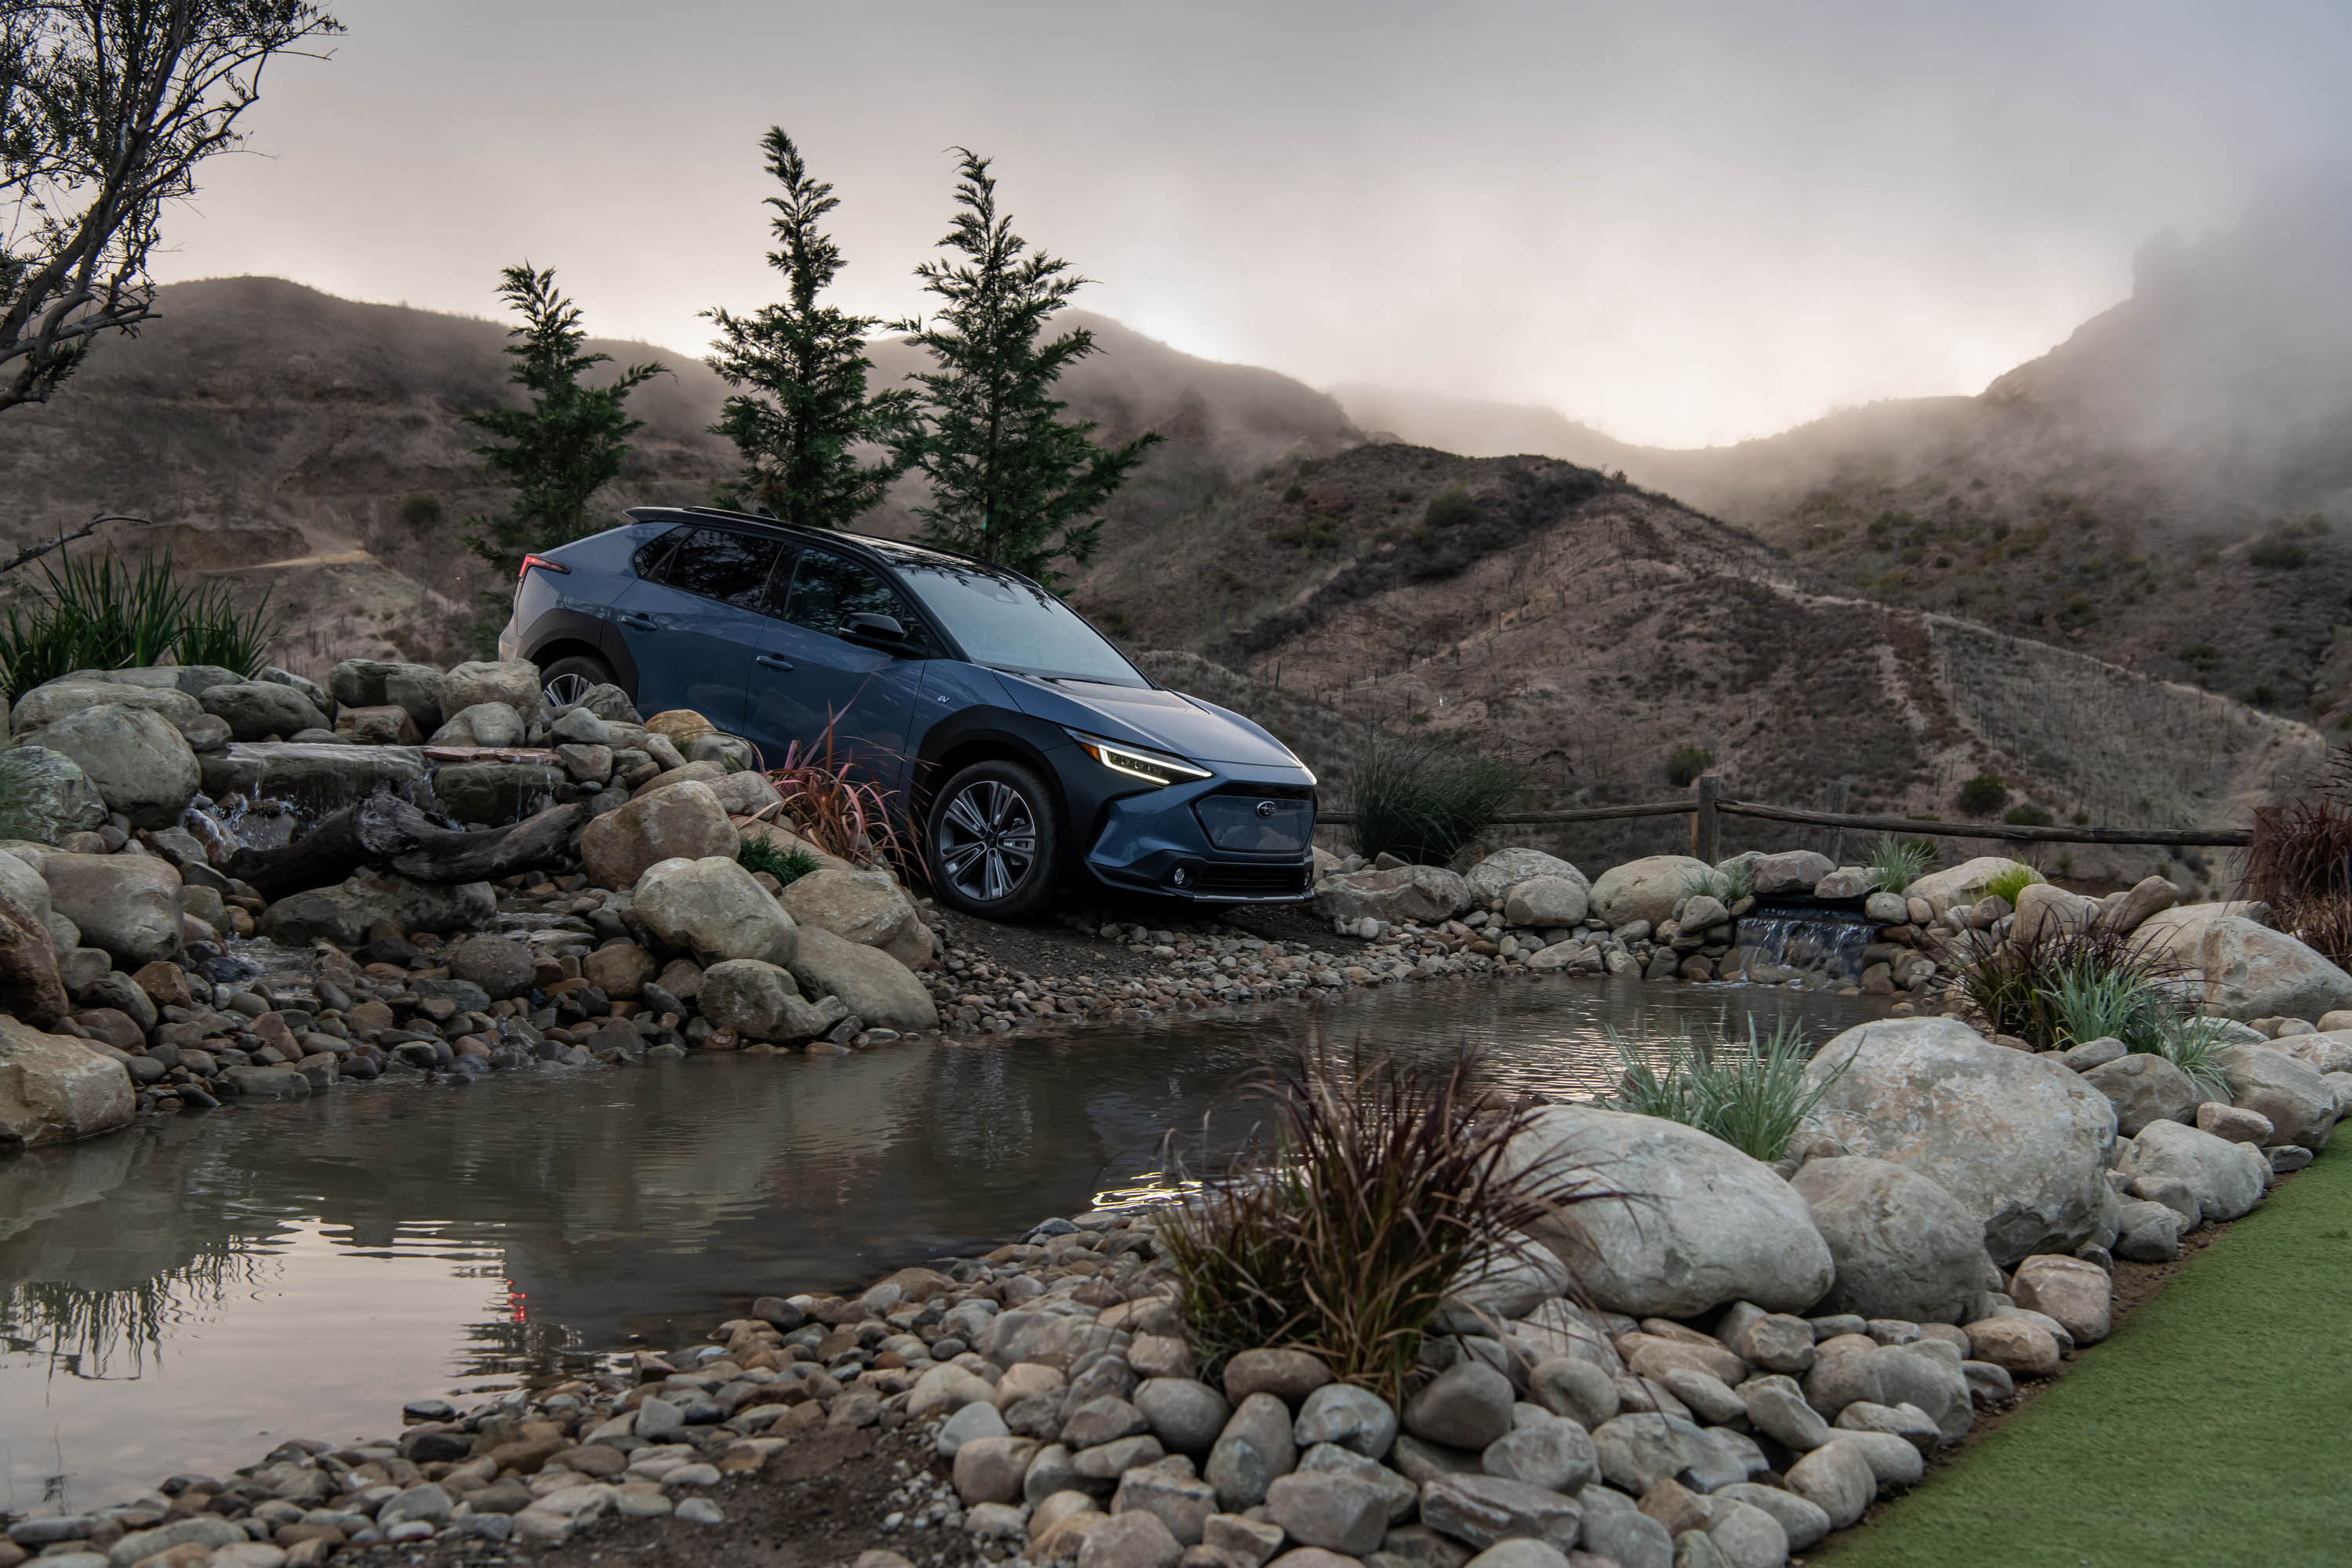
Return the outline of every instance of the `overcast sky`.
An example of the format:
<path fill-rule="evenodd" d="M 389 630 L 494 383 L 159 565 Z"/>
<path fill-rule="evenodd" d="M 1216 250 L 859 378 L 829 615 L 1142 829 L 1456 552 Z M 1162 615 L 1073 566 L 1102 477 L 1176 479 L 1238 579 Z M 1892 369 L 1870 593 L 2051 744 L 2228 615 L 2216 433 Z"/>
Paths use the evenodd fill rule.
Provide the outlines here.
<path fill-rule="evenodd" d="M 208 164 L 197 208 L 171 221 L 164 278 L 276 273 L 352 297 L 488 315 L 499 267 L 520 258 L 555 268 L 598 331 L 703 353 L 702 308 L 772 300 L 756 138 L 781 122 L 838 189 L 845 306 L 896 316 L 919 305 L 908 274 L 946 227 L 956 142 L 992 155 L 1018 228 L 1097 279 L 1082 302 L 1196 354 L 1268 365 L 1320 385 L 1363 380 L 1549 405 L 1628 439 L 1687 446 L 1768 433 L 1843 405 L 1895 395 L 1970 392 L 2127 294 L 2133 249 L 2168 224 L 2189 237 L 2227 223 L 2269 176 L 2352 145 L 2352 7 L 2336 3 L 1616 4 L 1440 4 L 797 3 L 793 0 L 331 0 L 350 28 L 331 63 L 278 62 L 249 121 L 256 153 Z"/>

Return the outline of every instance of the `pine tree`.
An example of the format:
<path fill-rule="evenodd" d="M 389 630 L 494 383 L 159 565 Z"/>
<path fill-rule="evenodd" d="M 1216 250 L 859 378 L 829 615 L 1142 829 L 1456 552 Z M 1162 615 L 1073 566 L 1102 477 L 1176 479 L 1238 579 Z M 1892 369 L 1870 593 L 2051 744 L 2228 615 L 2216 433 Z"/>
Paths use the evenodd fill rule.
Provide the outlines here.
<path fill-rule="evenodd" d="M 531 396 L 528 408 L 495 408 L 466 416 L 465 421 L 508 443 L 473 449 L 517 493 L 509 510 L 497 517 L 467 519 L 478 531 L 466 540 L 474 553 L 500 566 L 508 579 L 487 595 L 503 606 L 511 580 L 525 557 L 595 531 L 588 506 L 596 492 L 617 477 L 632 436 L 644 423 L 626 416 L 625 403 L 634 388 L 667 369 L 653 363 L 627 366 L 608 386 L 583 386 L 580 375 L 612 356 L 583 352 L 585 337 L 578 307 L 556 289 L 552 270 L 535 271 L 527 264 L 504 269 L 499 294 L 523 317 L 505 352 L 516 361 L 509 380 Z"/>
<path fill-rule="evenodd" d="M 841 252 L 818 222 L 839 205 L 829 184 L 811 178 L 801 152 L 781 128 L 772 128 L 763 140 L 768 170 L 783 192 L 766 200 L 777 215 L 771 225 L 780 247 L 767 260 L 787 278 L 787 302 L 762 307 L 749 319 L 718 309 L 706 312 L 721 333 L 708 363 L 732 386 L 748 389 L 728 399 L 713 432 L 729 437 L 743 458 L 741 493 L 788 522 L 842 529 L 873 507 L 908 464 L 897 452 L 914 398 L 909 391 L 868 395 L 866 338 L 881 321 L 816 304 L 843 266 Z M 861 464 L 854 449 L 860 443 L 878 444 L 894 454 L 877 464 Z"/>
<path fill-rule="evenodd" d="M 960 209 L 940 246 L 959 256 L 926 262 L 915 269 L 926 290 L 944 302 L 934 315 L 895 324 L 933 356 L 935 370 L 916 375 L 921 416 L 902 454 L 930 480 L 930 504 L 914 509 L 924 526 L 918 539 L 1016 570 L 1052 588 L 1065 581 L 1054 562 L 1087 563 L 1097 546 L 1103 521 L 1097 514 L 1159 436 L 1149 433 L 1116 447 L 1092 442 L 1093 424 L 1058 418 L 1066 405 L 1050 395 L 1063 370 L 1097 350 L 1090 332 L 1079 328 L 1041 342 L 1045 324 L 1087 280 L 1026 243 L 998 213 L 990 161 L 960 148 L 962 161 L 956 198 Z"/>

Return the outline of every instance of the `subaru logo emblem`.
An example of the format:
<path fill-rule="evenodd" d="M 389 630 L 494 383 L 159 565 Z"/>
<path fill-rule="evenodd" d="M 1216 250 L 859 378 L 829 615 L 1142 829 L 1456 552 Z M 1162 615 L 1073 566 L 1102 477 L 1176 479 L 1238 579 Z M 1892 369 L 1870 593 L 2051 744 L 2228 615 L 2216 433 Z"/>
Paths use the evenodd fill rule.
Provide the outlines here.
<path fill-rule="evenodd" d="M 1276 810 L 1276 803 L 1270 800 L 1262 800 L 1255 805 L 1255 814 L 1262 818 L 1270 818 Z"/>

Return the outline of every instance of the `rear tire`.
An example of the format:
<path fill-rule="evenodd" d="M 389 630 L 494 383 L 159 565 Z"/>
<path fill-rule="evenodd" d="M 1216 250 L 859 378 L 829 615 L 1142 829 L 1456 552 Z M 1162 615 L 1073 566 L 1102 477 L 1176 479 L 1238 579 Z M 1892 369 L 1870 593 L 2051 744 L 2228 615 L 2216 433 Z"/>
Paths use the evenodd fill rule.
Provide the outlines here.
<path fill-rule="evenodd" d="M 543 696 L 551 710 L 569 706 L 582 700 L 591 688 L 602 684 L 616 684 L 613 669 L 601 658 L 593 655 L 569 655 L 541 668 Z"/>
<path fill-rule="evenodd" d="M 988 920 L 1015 920 L 1035 912 L 1053 893 L 1059 854 L 1060 826 L 1054 798 L 1035 772 L 1015 762 L 991 759 L 960 770 L 937 792 L 928 819 L 925 849 L 935 894 L 952 910 Z"/>

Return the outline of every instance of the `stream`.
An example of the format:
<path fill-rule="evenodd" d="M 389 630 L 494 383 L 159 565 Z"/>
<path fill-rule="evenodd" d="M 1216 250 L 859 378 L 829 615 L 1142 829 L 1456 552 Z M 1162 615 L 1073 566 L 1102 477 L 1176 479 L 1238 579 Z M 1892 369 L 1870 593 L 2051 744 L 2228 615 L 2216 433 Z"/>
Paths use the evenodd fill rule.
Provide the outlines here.
<path fill-rule="evenodd" d="M 1047 1217 L 1165 1193 L 1164 1134 L 1181 1129 L 1195 1149 L 1230 1149 L 1255 1119 L 1245 1080 L 1313 1038 L 1436 1055 L 1475 1042 L 1488 1082 L 1559 1099 L 1590 1094 L 1616 1063 L 1610 1030 L 1635 1039 L 1796 1019 L 1814 1043 L 1885 1012 L 1882 999 L 1780 988 L 1555 980 L 1516 984 L 1391 987 L 1314 1008 L 1297 1004 L 987 1044 L 913 1043 L 839 1058 L 716 1056 L 637 1068 L 534 1069 L 464 1087 L 402 1081 L 351 1086 L 320 1099 L 160 1119 L 110 1137 L 0 1161 L 0 1510 L 67 1513 L 134 1495 L 178 1470 L 224 1475 L 291 1436 L 343 1442 L 397 1432 L 404 1400 L 501 1391 L 631 1346 L 691 1344 L 757 1294 L 845 1289 L 914 1261 L 992 1248 Z"/>

